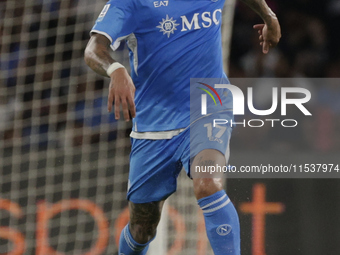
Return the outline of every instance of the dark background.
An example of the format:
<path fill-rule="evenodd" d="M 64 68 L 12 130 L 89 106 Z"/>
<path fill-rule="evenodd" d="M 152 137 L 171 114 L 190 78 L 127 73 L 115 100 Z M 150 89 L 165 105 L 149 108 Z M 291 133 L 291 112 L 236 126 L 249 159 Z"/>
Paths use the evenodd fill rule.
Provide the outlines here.
<path fill-rule="evenodd" d="M 277 15 L 282 27 L 282 38 L 277 48 L 273 49 L 270 56 L 264 56 L 260 51 L 257 35 L 253 33 L 251 27 L 259 21 L 258 17 L 242 3 L 237 4 L 231 51 L 230 77 L 275 77 L 279 78 L 294 77 L 312 77 L 335 78 L 340 77 L 340 37 L 338 33 L 340 29 L 340 1 L 317 1 L 299 0 L 297 1 L 267 1 L 269 5 Z M 264 183 L 267 187 L 267 201 L 284 203 L 286 207 L 285 213 L 278 215 L 267 215 L 266 220 L 266 254 L 327 254 L 331 255 L 340 254 L 339 236 L 340 194 L 340 179 L 242 179 L 238 180 L 232 179 L 228 181 L 229 192 L 235 201 L 242 201 L 251 200 L 251 188 L 256 183 Z M 258 129 L 242 128 L 234 130 L 231 145 L 231 161 L 245 165 L 277 158 L 277 165 L 288 163 L 300 155 L 308 162 L 317 159 L 323 161 L 326 156 L 331 158 L 335 161 L 340 162 L 339 140 L 340 92 L 340 82 L 328 86 L 323 84 L 311 86 L 313 103 L 308 107 L 313 114 L 313 118 L 301 117 L 302 125 L 289 131 L 285 131 L 281 128 L 263 131 Z M 242 231 L 242 248 L 243 254 L 251 254 L 251 215 L 240 215 Z"/>

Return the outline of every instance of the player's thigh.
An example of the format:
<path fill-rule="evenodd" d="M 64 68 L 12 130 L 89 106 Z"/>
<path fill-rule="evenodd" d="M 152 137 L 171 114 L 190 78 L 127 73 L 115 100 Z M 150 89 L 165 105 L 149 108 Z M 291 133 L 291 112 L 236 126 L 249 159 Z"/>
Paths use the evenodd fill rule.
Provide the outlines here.
<path fill-rule="evenodd" d="M 129 225 L 131 234 L 136 242 L 142 243 L 146 243 L 152 239 L 156 234 L 156 230 L 160 219 L 164 201 L 158 201 L 156 202 L 144 203 L 140 204 L 129 202 L 130 221 Z"/>
<path fill-rule="evenodd" d="M 164 204 L 164 200 L 162 201 L 152 202 L 148 203 L 136 204 L 138 203 L 129 202 L 130 220 L 131 224 L 151 225 L 156 224 L 158 223 L 161 215 L 162 209 Z"/>
<path fill-rule="evenodd" d="M 177 177 L 181 169 L 180 156 L 178 150 L 178 145 L 181 141 L 181 136 L 178 136 L 171 139 L 157 140 L 152 140 L 132 139 L 132 150 L 130 156 L 130 170 L 129 175 L 128 200 L 134 203 L 139 204 L 165 200 L 168 197 L 176 190 L 177 184 Z"/>
<path fill-rule="evenodd" d="M 233 119 L 232 112 L 224 112 L 222 113 L 214 114 L 197 120 L 190 128 L 190 141 L 189 150 L 190 160 L 188 159 L 189 164 L 184 164 L 185 167 L 193 181 L 195 195 L 197 199 L 209 196 L 223 189 L 222 178 L 226 177 L 226 173 L 222 171 L 227 169 L 226 167 L 229 157 L 229 145 L 232 129 L 230 126 L 224 125 L 214 126 L 214 119 Z"/>
<path fill-rule="evenodd" d="M 191 127 L 189 132 L 187 150 L 182 158 L 183 165 L 189 176 L 194 179 L 199 178 L 211 178 L 215 177 L 217 178 L 224 177 L 222 170 L 226 170 L 226 166 L 229 159 L 229 146 L 232 130 L 231 126 L 225 125 L 218 125 L 214 126 L 214 119 L 233 119 L 232 112 L 222 112 L 224 113 L 213 114 L 195 121 Z M 214 172 L 214 169 L 219 170 Z"/>
<path fill-rule="evenodd" d="M 191 172 L 197 166 L 203 167 L 208 166 L 215 165 L 213 166 L 222 165 L 226 165 L 227 162 L 225 154 L 223 154 L 220 150 L 214 149 L 208 148 L 210 149 L 204 149 L 197 154 L 192 161 L 191 166 Z"/>

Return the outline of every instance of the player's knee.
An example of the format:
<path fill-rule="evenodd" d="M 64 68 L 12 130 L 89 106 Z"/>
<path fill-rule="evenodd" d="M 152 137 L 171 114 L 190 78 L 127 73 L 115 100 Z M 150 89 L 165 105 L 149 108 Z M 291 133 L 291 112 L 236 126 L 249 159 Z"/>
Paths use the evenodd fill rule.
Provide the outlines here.
<path fill-rule="evenodd" d="M 157 224 L 146 224 L 142 222 L 138 223 L 130 223 L 130 231 L 134 240 L 138 243 L 143 244 L 147 243 L 155 237 L 156 233 Z"/>
<path fill-rule="evenodd" d="M 223 189 L 222 179 L 220 178 L 198 178 L 200 179 L 195 179 L 193 180 L 194 190 L 195 195 L 197 199 L 199 199 L 210 196 Z"/>
<path fill-rule="evenodd" d="M 138 204 L 130 203 L 130 231 L 135 241 L 141 244 L 147 243 L 154 238 L 156 234 L 156 230 L 160 219 L 162 207 L 164 202 L 160 201 L 161 202 L 155 202 L 142 204 Z"/>
<path fill-rule="evenodd" d="M 197 166 L 201 167 L 204 166 L 222 166 L 226 165 L 226 160 L 224 155 L 220 151 L 212 149 L 206 149 L 197 154 L 194 159 L 191 168 L 191 172 Z M 198 178 L 193 181 L 194 188 L 194 192 L 197 199 L 201 199 L 201 198 L 209 196 L 223 189 L 222 180 L 221 178 Z"/>

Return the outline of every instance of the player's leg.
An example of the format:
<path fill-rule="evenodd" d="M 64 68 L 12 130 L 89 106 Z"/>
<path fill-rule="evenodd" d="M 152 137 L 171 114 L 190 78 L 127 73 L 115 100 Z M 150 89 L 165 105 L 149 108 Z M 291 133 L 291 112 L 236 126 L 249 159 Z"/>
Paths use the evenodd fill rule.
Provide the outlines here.
<path fill-rule="evenodd" d="M 184 139 L 179 136 L 172 139 L 164 140 L 132 139 L 132 149 L 130 157 L 129 187 L 127 197 L 129 201 L 130 221 L 121 233 L 119 249 L 119 255 L 131 255 L 146 254 L 149 244 L 156 235 L 156 229 L 160 219 L 162 209 L 165 199 L 175 192 L 177 184 L 176 179 L 181 169 L 179 162 L 180 154 L 177 152 L 178 144 Z"/>
<path fill-rule="evenodd" d="M 203 212 L 206 227 L 207 235 L 215 255 L 240 255 L 240 231 L 238 215 L 235 208 L 231 202 L 223 188 L 222 181 L 223 173 L 218 173 L 210 174 L 209 169 L 220 169 L 227 165 L 229 158 L 229 143 L 232 131 L 231 127 L 226 125 L 213 125 L 215 119 L 233 119 L 232 111 L 224 111 L 226 112 L 215 113 L 205 117 L 197 119 L 190 127 L 190 131 L 189 152 L 186 152 L 183 159 L 183 163 L 189 176 L 193 178 L 194 192 L 200 206 Z"/>
<path fill-rule="evenodd" d="M 222 180 L 221 178 L 194 178 L 193 181 L 195 195 L 198 200 L 199 205 L 203 211 L 208 239 L 210 242 L 215 255 L 222 255 L 226 254 L 235 255 L 240 255 L 240 229 L 238 215 L 234 206 L 223 189 Z M 201 167 L 208 166 L 222 166 L 226 165 L 226 160 L 224 155 L 220 151 L 212 149 L 205 149 L 197 154 L 192 163 L 191 168 L 191 173 L 197 166 Z"/>
<path fill-rule="evenodd" d="M 126 225 L 122 232 L 120 237 L 119 250 L 119 254 L 129 255 L 133 255 L 146 254 L 148 249 L 149 243 L 155 238 L 157 226 L 159 222 L 164 201 L 160 201 L 158 202 L 152 202 L 139 204 L 131 202 L 129 202 L 130 221 L 128 225 Z"/>

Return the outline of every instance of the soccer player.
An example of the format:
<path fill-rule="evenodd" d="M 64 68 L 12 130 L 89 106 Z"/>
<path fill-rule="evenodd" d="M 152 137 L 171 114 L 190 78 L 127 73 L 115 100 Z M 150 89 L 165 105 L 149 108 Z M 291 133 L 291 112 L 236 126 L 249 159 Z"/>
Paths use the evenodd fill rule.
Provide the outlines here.
<path fill-rule="evenodd" d="M 95 72 L 111 79 L 108 98 L 108 112 L 113 106 L 116 119 L 120 119 L 120 107 L 127 122 L 133 117 L 133 129 L 131 134 L 132 148 L 130 159 L 129 184 L 127 196 L 130 212 L 130 221 L 120 234 L 119 255 L 146 254 L 149 244 L 154 238 L 164 202 L 176 189 L 176 179 L 183 166 L 189 177 L 193 177 L 195 167 L 222 166 L 227 165 L 228 157 L 227 151 L 231 132 L 231 127 L 222 129 L 205 125 L 214 117 L 232 118 L 232 93 L 224 93 L 219 107 L 213 109 L 211 102 L 207 102 L 209 114 L 203 116 L 196 110 L 191 109 L 190 97 L 194 91 L 190 87 L 190 78 L 203 78 L 204 82 L 196 83 L 203 89 L 212 87 L 204 79 L 214 78 L 228 81 L 223 71 L 220 27 L 222 11 L 225 0 L 110 0 L 104 7 L 91 31 L 91 37 L 85 51 L 85 61 Z M 238 215 L 222 186 L 221 178 L 210 178 L 200 176 L 204 178 L 193 178 L 193 187 L 195 195 L 204 214 L 207 235 L 215 255 L 229 254 L 234 255 L 240 254 L 240 233 Z M 265 54 L 278 43 L 281 36 L 279 22 L 264 0 L 242 0 L 263 18 L 264 24 L 255 25 L 254 29 L 258 31 L 260 43 Z M 126 40 L 130 53 L 131 78 L 124 67 L 110 56 L 110 49 L 116 50 L 122 40 Z"/>

